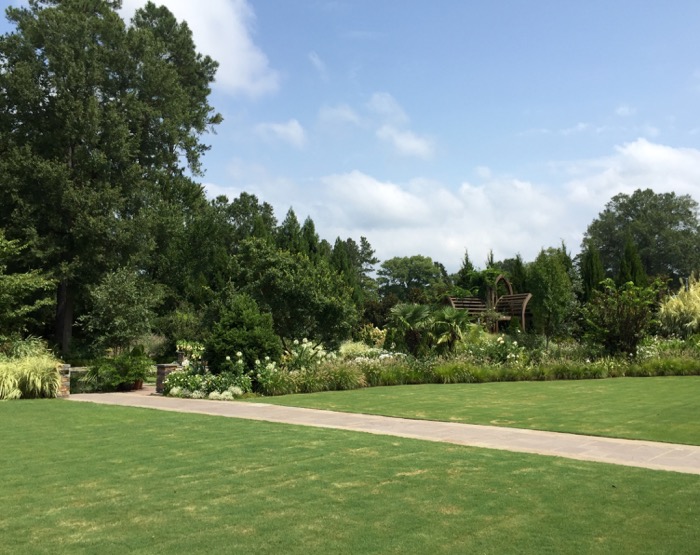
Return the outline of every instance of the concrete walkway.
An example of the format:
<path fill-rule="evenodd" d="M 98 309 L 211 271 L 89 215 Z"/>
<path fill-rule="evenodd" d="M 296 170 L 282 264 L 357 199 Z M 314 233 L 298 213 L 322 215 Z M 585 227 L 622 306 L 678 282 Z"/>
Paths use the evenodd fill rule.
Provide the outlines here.
<path fill-rule="evenodd" d="M 152 386 L 136 392 L 100 394 L 73 394 L 68 399 L 75 401 L 201 414 L 355 431 L 471 446 L 560 457 L 700 475 L 700 446 L 693 446 L 646 441 L 605 438 L 571 434 L 489 426 L 418 420 L 279 406 L 261 403 L 231 402 L 170 398 L 154 395 Z"/>

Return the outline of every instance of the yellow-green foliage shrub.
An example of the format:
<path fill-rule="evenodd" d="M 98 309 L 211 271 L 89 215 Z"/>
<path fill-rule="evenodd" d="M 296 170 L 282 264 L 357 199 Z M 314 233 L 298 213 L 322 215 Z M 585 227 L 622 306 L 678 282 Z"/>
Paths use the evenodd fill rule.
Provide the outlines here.
<path fill-rule="evenodd" d="M 691 276 L 687 289 L 683 289 L 675 295 L 670 297 L 661 304 L 658 315 L 659 322 L 662 330 L 666 335 L 675 335 L 681 337 L 687 337 L 700 332 L 700 282 L 695 276 Z"/>
<path fill-rule="evenodd" d="M 59 361 L 49 354 L 39 354 L 15 359 L 6 359 L 0 360 L 0 400 L 26 398 L 56 397 L 60 386 L 60 375 L 58 371 Z"/>

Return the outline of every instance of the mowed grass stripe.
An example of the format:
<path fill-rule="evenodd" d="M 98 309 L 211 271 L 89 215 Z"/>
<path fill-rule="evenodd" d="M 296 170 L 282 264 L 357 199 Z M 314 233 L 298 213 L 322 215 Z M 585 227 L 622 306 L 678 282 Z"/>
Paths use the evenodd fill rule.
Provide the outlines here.
<path fill-rule="evenodd" d="M 222 552 L 285 553 L 556 553 L 573 552 L 695 553 L 700 542 L 700 477 L 689 475 L 470 448 L 365 434 L 204 416 L 56 401 L 24 401 L 0 404 L 0 472 L 0 553 L 211 553 Z"/>
<path fill-rule="evenodd" d="M 381 387 L 256 399 L 250 401 L 301 407 L 409 418 L 512 427 L 600 436 L 700 445 L 700 376 L 677 377 L 623 378 L 594 380 L 537 382 L 511 382 L 472 384 L 439 384 Z"/>

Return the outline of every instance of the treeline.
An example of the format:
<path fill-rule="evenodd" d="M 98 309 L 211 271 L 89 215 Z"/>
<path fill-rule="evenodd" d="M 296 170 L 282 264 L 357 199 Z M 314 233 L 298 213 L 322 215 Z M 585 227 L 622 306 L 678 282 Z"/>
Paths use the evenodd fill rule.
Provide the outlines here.
<path fill-rule="evenodd" d="M 196 51 L 189 28 L 164 8 L 147 3 L 128 24 L 117 13 L 117 3 L 104 0 L 37 1 L 5 12 L 15 30 L 0 37 L 0 336 L 35 335 L 49 339 L 68 357 L 123 351 L 152 334 L 163 339 L 161 353 L 172 353 L 178 340 L 208 342 L 211 359 L 227 360 L 223 345 L 266 344 L 262 351 L 275 354 L 282 343 L 304 338 L 333 347 L 367 325 L 382 329 L 397 304 L 435 304 L 448 295 L 485 297 L 496 276 L 504 272 L 518 291 L 531 291 L 535 331 L 550 336 L 576 334 L 586 306 L 600 293 L 612 291 L 609 278 L 620 295 L 628 284 L 646 291 L 653 282 L 655 292 L 700 268 L 700 230 L 697 204 L 690 196 L 646 190 L 614 197 L 587 229 L 580 256 L 572 256 L 565 245 L 543 249 L 534 261 L 489 259 L 478 269 L 466 252 L 459 271 L 451 276 L 441 263 L 419 254 L 379 262 L 367 238 L 320 238 L 310 217 L 300 222 L 291 208 L 280 223 L 269 204 L 245 192 L 235 199 L 207 199 L 199 182 L 205 134 L 223 120 L 208 102 L 217 63 Z"/>
<path fill-rule="evenodd" d="M 696 203 L 689 197 L 643 191 L 614 197 L 587 229 L 580 254 L 574 257 L 564 245 L 543 249 L 533 261 L 524 261 L 520 255 L 497 262 L 490 254 L 483 268 L 475 267 L 466 251 L 459 270 L 450 275 L 442 264 L 422 255 L 393 258 L 380 263 L 367 239 L 338 238 L 332 243 L 319 237 L 311 217 L 301 223 L 291 208 L 280 223 L 270 205 L 245 192 L 231 202 L 223 196 L 208 202 L 199 186 L 184 180 L 191 187 L 188 204 L 168 204 L 166 209 L 149 211 L 149 221 L 142 220 L 141 241 L 127 252 L 112 252 L 111 266 L 89 265 L 70 282 L 76 344 L 63 342 L 63 352 L 92 350 L 96 354 L 108 349 L 122 351 L 150 332 L 168 339 L 166 350 L 173 351 L 177 340 L 209 342 L 214 334 L 225 336 L 230 328 L 246 328 L 248 333 L 268 334 L 268 345 L 305 338 L 333 347 L 356 334 L 364 326 L 385 327 L 396 304 L 441 304 L 446 296 L 476 296 L 487 299 L 498 275 L 508 276 L 516 292 L 531 292 L 532 330 L 549 338 L 580 334 L 581 308 L 589 304 L 596 292 L 629 284 L 642 291 L 653 287 L 658 295 L 697 268 L 699 235 Z M 41 252 L 16 238 L 18 230 L 9 226 L 0 234 L 2 335 L 29 333 L 49 338 L 60 344 L 66 337 L 55 324 L 57 314 L 60 322 L 62 290 L 61 267 L 35 268 Z M 643 240 L 663 236 L 670 242 L 686 241 L 685 250 L 671 250 L 660 240 Z M 233 340 L 229 338 L 214 357 L 224 358 Z M 641 216 L 657 224 L 634 228 Z M 629 220 L 631 208 L 643 210 L 642 215 Z M 273 355 L 280 347 L 268 348 Z M 251 360 L 261 355 L 250 352 Z"/>

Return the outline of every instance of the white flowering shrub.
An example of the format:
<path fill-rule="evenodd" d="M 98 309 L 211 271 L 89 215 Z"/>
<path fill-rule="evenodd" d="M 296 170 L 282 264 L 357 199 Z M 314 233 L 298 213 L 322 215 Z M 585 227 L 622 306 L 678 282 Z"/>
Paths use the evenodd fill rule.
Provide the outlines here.
<path fill-rule="evenodd" d="M 518 344 L 518 341 L 508 336 L 501 334 L 496 336 L 490 335 L 483 336 L 478 342 L 471 344 L 466 347 L 465 353 L 471 357 L 476 363 L 483 364 L 517 364 L 523 362 L 526 357 L 525 348 Z"/>
<path fill-rule="evenodd" d="M 282 357 L 281 366 L 289 372 L 296 371 L 302 371 L 319 364 L 327 360 L 332 360 L 337 356 L 333 353 L 328 353 L 321 344 L 313 345 L 306 337 L 301 340 L 294 340 L 291 345 L 288 345 Z"/>

